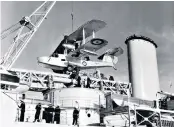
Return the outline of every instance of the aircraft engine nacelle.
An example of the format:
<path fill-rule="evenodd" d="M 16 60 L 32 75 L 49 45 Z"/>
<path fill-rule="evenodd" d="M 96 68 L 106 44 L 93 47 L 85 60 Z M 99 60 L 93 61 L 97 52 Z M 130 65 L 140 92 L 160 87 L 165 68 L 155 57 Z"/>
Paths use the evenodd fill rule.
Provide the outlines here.
<path fill-rule="evenodd" d="M 64 46 L 67 50 L 68 49 L 74 50 L 75 48 L 75 46 L 71 44 L 63 44 L 63 48 Z"/>

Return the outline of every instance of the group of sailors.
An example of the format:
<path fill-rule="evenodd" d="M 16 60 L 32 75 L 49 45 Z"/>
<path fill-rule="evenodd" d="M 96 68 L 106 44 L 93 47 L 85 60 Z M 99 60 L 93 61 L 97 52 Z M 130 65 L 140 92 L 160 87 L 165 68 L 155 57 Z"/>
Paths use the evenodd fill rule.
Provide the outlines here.
<path fill-rule="evenodd" d="M 70 74 L 70 79 L 75 79 L 77 81 L 77 85 L 76 83 L 75 87 L 82 87 L 87 88 L 91 88 L 91 80 L 89 76 L 87 76 L 85 77 L 87 78 L 82 80 L 81 76 L 74 71 Z M 72 85 L 71 83 L 70 85 Z"/>
<path fill-rule="evenodd" d="M 88 88 L 92 88 L 92 84 L 91 86 L 92 81 L 91 77 L 93 77 L 95 79 L 107 80 L 114 81 L 114 77 L 110 75 L 109 78 L 105 77 L 103 73 L 99 73 L 101 72 L 98 70 L 91 75 L 87 74 L 80 74 L 78 68 L 75 67 L 72 71 L 67 70 L 66 73 L 67 74 L 68 74 L 70 79 L 72 79 L 72 82 L 70 83 L 65 83 L 64 82 L 65 86 L 69 87 L 70 86 L 79 87 Z M 103 86 L 102 83 L 102 81 L 98 81 L 99 89 L 101 90 Z M 76 83 L 73 82 L 75 79 Z"/>
<path fill-rule="evenodd" d="M 54 123 L 56 120 L 56 124 L 60 124 L 60 114 L 61 110 L 59 106 L 57 106 L 54 108 L 51 104 L 47 109 L 46 107 L 44 111 L 43 112 L 43 117 L 41 118 L 45 119 L 46 123 Z"/>
<path fill-rule="evenodd" d="M 81 75 L 80 77 L 78 74 L 77 81 L 77 85 L 74 87 L 80 87 L 87 88 L 91 88 L 92 86 L 91 85 L 92 81 L 90 77 L 88 75 L 85 80 L 82 81 Z M 103 82 L 102 81 L 98 81 L 99 89 L 99 90 L 103 90 Z M 113 76 L 110 76 L 109 79 L 110 81 L 114 81 L 114 80 Z M 107 78 L 107 80 L 108 80 L 108 79 Z M 109 84 L 110 84 L 110 83 L 109 82 Z"/>
<path fill-rule="evenodd" d="M 20 122 L 24 122 L 25 112 L 25 106 L 26 108 L 25 103 L 23 100 L 20 100 L 20 105 L 18 106 L 20 109 L 20 116 L 19 120 Z M 41 108 L 41 103 L 38 103 L 35 108 L 36 109 L 35 118 L 33 122 L 37 122 L 35 121 L 40 122 L 40 116 L 41 110 L 42 106 Z"/>
<path fill-rule="evenodd" d="M 42 119 L 45 119 L 46 123 L 52 123 L 56 122 L 56 124 L 60 124 L 60 116 L 61 110 L 59 106 L 56 106 L 55 108 L 51 105 L 50 104 L 48 108 L 44 108 L 46 109 L 43 111 Z M 19 120 L 20 122 L 24 122 L 25 112 L 25 102 L 21 100 L 20 103 L 20 105 L 18 106 L 20 109 L 20 116 Z M 38 103 L 35 108 L 36 112 L 35 113 L 35 117 L 33 122 L 40 122 L 41 109 L 42 109 L 41 103 Z M 78 123 L 79 114 L 80 110 L 79 109 L 75 107 L 72 115 L 73 117 L 73 121 L 72 125 L 77 125 Z"/>
<path fill-rule="evenodd" d="M 91 86 L 91 79 L 88 77 L 87 76 L 86 83 L 82 83 L 81 79 L 81 77 L 79 75 L 77 79 L 77 83 L 76 87 L 82 87 L 82 85 L 82 84 L 86 84 L 84 85 L 83 86 L 83 87 L 87 88 L 91 88 L 90 84 Z"/>
<path fill-rule="evenodd" d="M 44 112 L 43 110 L 43 114 L 42 119 L 45 119 L 46 123 L 53 123 L 55 120 L 58 125 L 60 122 L 60 111 L 61 111 L 58 105 L 55 109 L 51 104 L 48 108 L 45 108 Z M 35 113 L 34 121 L 32 122 L 40 122 L 41 109 L 42 109 L 41 103 L 38 103 L 35 108 L 36 112 Z M 19 120 L 20 122 L 24 122 L 25 113 L 25 109 L 26 105 L 25 107 L 25 102 L 21 100 L 20 103 L 21 103 L 20 106 L 18 106 L 20 109 L 20 116 Z"/>

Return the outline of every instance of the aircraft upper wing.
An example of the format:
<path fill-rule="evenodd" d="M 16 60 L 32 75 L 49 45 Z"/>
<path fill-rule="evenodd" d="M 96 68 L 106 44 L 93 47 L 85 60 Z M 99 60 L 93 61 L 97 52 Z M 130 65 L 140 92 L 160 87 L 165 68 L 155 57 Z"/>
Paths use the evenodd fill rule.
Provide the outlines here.
<path fill-rule="evenodd" d="M 94 32 L 96 32 L 105 27 L 106 25 L 107 24 L 103 21 L 99 20 L 92 20 L 90 21 L 89 21 L 84 24 L 71 34 L 69 36 L 65 36 L 64 38 L 55 50 L 51 55 L 51 56 L 55 56 L 57 54 L 63 54 L 65 49 L 65 47 L 63 47 L 64 42 L 65 43 L 69 43 L 73 44 L 76 42 L 74 41 L 79 41 L 83 40 L 83 28 L 85 31 L 85 38 L 86 38 L 92 35 L 94 30 Z"/>
<path fill-rule="evenodd" d="M 98 38 L 94 38 L 92 39 L 80 47 L 79 48 L 79 49 L 83 49 L 95 52 L 108 44 L 108 41 L 107 41 L 103 39 Z"/>
<path fill-rule="evenodd" d="M 94 38 L 92 39 L 83 45 L 82 45 L 74 51 L 68 54 L 67 58 L 77 57 L 81 57 L 82 55 L 80 54 L 87 55 L 97 55 L 96 52 L 96 51 L 100 49 L 108 44 L 108 41 L 107 41 L 103 39 L 98 38 Z"/>
<path fill-rule="evenodd" d="M 74 32 L 68 36 L 68 40 L 80 41 L 83 40 L 83 28 L 85 31 L 85 38 L 86 38 L 92 35 L 94 30 L 94 32 L 96 32 L 105 27 L 106 25 L 107 24 L 103 21 L 99 20 L 92 20 L 90 21 L 89 21 L 80 27 Z"/>

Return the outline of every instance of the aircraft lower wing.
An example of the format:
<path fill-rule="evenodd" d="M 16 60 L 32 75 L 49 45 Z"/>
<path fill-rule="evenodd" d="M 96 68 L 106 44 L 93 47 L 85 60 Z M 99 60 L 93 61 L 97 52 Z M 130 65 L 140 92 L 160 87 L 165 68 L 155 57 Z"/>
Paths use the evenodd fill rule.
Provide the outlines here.
<path fill-rule="evenodd" d="M 115 47 L 117 48 L 113 48 L 108 50 L 97 58 L 100 60 L 103 59 L 104 55 L 118 56 L 121 56 L 119 55 L 123 54 L 123 49 L 120 47 Z"/>
<path fill-rule="evenodd" d="M 85 55 L 97 55 L 96 51 L 100 49 L 108 44 L 108 41 L 107 41 L 103 39 L 98 38 L 94 38 L 92 39 L 83 45 L 78 48 L 74 51 L 68 54 L 67 59 L 70 58 L 76 57 L 77 58 L 81 57 Z"/>

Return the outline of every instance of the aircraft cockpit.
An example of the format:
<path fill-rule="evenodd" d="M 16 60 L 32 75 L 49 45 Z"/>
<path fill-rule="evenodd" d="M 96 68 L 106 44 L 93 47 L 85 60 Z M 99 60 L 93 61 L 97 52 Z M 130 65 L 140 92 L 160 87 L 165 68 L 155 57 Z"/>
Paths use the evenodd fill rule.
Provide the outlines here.
<path fill-rule="evenodd" d="M 59 56 L 59 54 L 58 53 L 54 53 L 53 52 L 52 57 L 58 58 Z"/>

